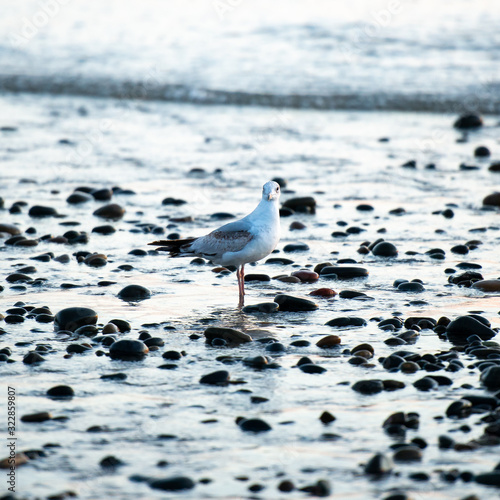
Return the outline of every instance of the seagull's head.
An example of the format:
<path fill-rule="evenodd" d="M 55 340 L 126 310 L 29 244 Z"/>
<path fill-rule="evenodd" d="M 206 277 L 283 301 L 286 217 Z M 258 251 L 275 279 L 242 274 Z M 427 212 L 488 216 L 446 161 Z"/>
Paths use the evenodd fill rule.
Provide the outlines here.
<path fill-rule="evenodd" d="M 279 200 L 280 195 L 281 191 L 280 186 L 279 184 L 273 181 L 268 181 L 263 187 L 263 192 L 262 196 L 264 200 L 270 201 L 275 200 Z"/>

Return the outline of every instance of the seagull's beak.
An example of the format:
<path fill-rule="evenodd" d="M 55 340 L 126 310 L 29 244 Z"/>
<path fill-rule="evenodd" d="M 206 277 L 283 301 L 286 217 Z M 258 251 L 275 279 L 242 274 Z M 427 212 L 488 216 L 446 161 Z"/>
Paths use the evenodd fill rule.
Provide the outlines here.
<path fill-rule="evenodd" d="M 270 193 L 268 196 L 268 201 L 272 200 L 274 196 L 273 197 L 273 193 Z"/>

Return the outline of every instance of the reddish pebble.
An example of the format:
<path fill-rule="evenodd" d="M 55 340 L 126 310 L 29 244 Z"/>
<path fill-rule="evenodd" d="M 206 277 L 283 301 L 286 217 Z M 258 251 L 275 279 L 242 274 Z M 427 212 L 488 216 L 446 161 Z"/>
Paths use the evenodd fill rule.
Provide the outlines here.
<path fill-rule="evenodd" d="M 321 288 L 310 292 L 310 294 L 308 295 L 323 297 L 332 297 L 338 294 L 336 293 L 333 289 L 327 288 Z"/>
<path fill-rule="evenodd" d="M 310 282 L 317 281 L 319 278 L 319 274 L 313 271 L 305 270 L 299 270 L 301 271 L 296 271 L 291 274 L 291 275 L 300 279 L 300 281 L 305 282 Z"/>
<path fill-rule="evenodd" d="M 336 346 L 340 344 L 342 339 L 338 336 L 334 335 L 329 335 L 325 337 L 324 337 L 317 342 L 316 345 L 321 348 L 328 348 Z"/>

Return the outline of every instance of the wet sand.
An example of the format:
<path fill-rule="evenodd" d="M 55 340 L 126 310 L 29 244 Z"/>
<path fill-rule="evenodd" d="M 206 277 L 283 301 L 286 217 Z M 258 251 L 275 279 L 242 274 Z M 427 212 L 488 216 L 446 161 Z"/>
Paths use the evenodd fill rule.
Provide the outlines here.
<path fill-rule="evenodd" d="M 395 487 L 413 498 L 459 499 L 475 493 L 482 499 L 494 498 L 499 489 L 455 477 L 453 472 L 489 473 L 498 463 L 498 442 L 468 450 L 438 448 L 438 436 L 447 435 L 458 444 L 481 440 L 487 417 L 498 421 L 498 408 L 478 408 L 460 419 L 444 416 L 449 405 L 466 395 L 499 395 L 481 385 L 477 358 L 427 327 L 410 342 L 395 346 L 384 342 L 407 330 L 385 331 L 377 325 L 383 319 L 419 316 L 452 319 L 477 311 L 497 329 L 500 325 L 500 295 L 449 283 L 448 278 L 465 272 L 460 263 L 479 264 L 484 279 L 500 279 L 498 252 L 500 224 L 498 208 L 483 207 L 483 199 L 498 188 L 500 175 L 487 169 L 498 156 L 498 119 L 486 115 L 483 128 L 465 133 L 452 128 L 456 116 L 402 113 L 325 112 L 227 107 L 204 107 L 163 103 L 5 94 L 0 99 L 3 147 L 0 154 L 3 208 L 0 223 L 15 224 L 27 238 L 39 240 L 33 248 L 2 244 L 0 310 L 3 314 L 20 301 L 29 306 L 47 306 L 53 315 L 67 307 L 89 307 L 97 312 L 99 329 L 115 317 L 130 322 L 131 332 L 115 334 L 116 339 L 137 339 L 144 330 L 165 343 L 136 362 L 109 359 L 109 347 L 88 337 L 59 335 L 52 325 L 27 318 L 20 324 L 2 324 L 1 348 L 10 347 L 12 363 L 0 363 L 3 379 L 17 390 L 18 417 L 44 411 L 65 419 L 18 423 L 18 451 L 43 450 L 18 469 L 19 498 L 45 497 L 70 490 L 85 498 L 304 498 L 309 494 L 298 489 L 328 480 L 333 498 L 387 498 Z M 212 214 L 246 215 L 257 205 L 262 184 L 273 177 L 286 179 L 282 200 L 311 195 L 316 201 L 315 213 L 295 213 L 282 219 L 281 239 L 275 256 L 291 259 L 293 264 L 266 264 L 266 259 L 246 271 L 273 277 L 347 258 L 369 271 L 368 278 L 338 280 L 321 277 L 313 283 L 286 283 L 276 280 L 247 283 L 246 305 L 273 301 L 278 292 L 310 299 L 319 306 L 314 312 L 238 313 L 236 274 L 213 273 L 211 264 L 196 265 L 153 252 L 149 242 L 172 233 L 185 237 L 201 235 L 225 222 Z M 454 352 L 465 367 L 455 372 L 446 371 L 447 363 L 435 373 L 421 368 L 414 374 L 386 370 L 380 360 L 401 349 L 421 355 Z M 418 436 L 428 442 L 419 461 L 396 462 L 391 472 L 375 479 L 363 467 L 378 452 L 392 458 L 394 443 L 409 443 Z M 236 347 L 216 347 L 205 344 L 204 331 L 209 326 L 233 328 L 250 334 L 255 341 Z M 118 186 L 135 194 L 115 191 L 111 199 L 72 205 L 65 201 L 78 186 L 97 189 Z M 381 426 L 393 411 L 418 412 L 420 427 L 390 436 Z M 351 389 L 356 382 L 369 379 L 401 381 L 405 388 L 366 396 Z M 152 478 L 187 476 L 196 484 L 191 490 L 170 493 L 152 488 Z M 361 244 L 383 238 L 397 246 L 398 256 L 391 259 L 357 252 Z M 131 304 L 118 298 L 118 292 L 131 283 L 149 288 L 152 298 Z M 309 297 L 309 292 L 324 287 L 365 293 L 370 299 Z M 430 374 L 450 377 L 452 384 L 421 392 L 412 383 Z M 375 354 L 366 367 L 350 364 L 351 351 L 363 342 L 371 345 Z M 202 375 L 226 369 L 235 383 L 220 387 L 199 384 Z M 267 433 L 247 433 L 235 421 L 240 417 L 262 419 L 273 428 Z M 58 243 L 40 239 L 45 235 L 60 236 L 70 230 L 88 233 L 88 243 Z M 113 222 L 94 216 L 93 212 L 111 202 L 125 208 L 125 216 Z M 362 318 L 368 323 L 360 328 L 335 329 L 324 323 L 345 316 Z M 102 268 L 77 262 L 76 251 L 103 253 L 108 261 Z M 420 293 L 401 292 L 392 285 L 396 279 L 421 280 L 425 289 Z M 45 391 L 61 384 L 72 386 L 75 396 L 68 400 L 50 400 Z M 5 279 L 24 266 L 36 266 L 30 283 L 10 283 Z M 281 368 L 256 370 L 241 361 L 261 354 Z M 295 365 L 304 355 L 327 370 L 320 374 L 304 373 Z M 31 218 L 29 208 L 38 205 L 53 207 L 62 217 Z M 42 363 L 23 364 L 23 357 L 41 344 L 47 346 Z M 341 346 L 323 350 L 314 344 L 330 333 L 341 337 Z M 69 263 L 31 259 L 47 252 L 69 255 Z M 99 466 L 101 459 L 112 455 L 124 463 L 112 469 Z M 67 355 L 68 344 L 90 344 L 86 353 Z M 488 146 L 493 156 L 481 159 L 472 156 L 477 146 Z M 452 246 L 468 243 L 476 248 L 463 255 L 450 252 Z M 309 250 L 284 253 L 286 244 L 304 242 Z M 286 494 L 276 489 L 283 480 L 291 480 L 297 489 Z M 91 230 L 108 223 L 117 230 L 111 235 L 98 234 Z M 163 352 L 185 352 L 178 361 L 164 360 Z M 327 426 L 318 419 L 325 410 L 337 418 Z M 126 373 L 126 380 L 102 380 L 100 375 Z M 436 247 L 445 251 L 444 261 L 425 253 Z M 161 205 L 167 196 L 187 201 L 181 205 Z M 273 340 L 284 345 L 282 353 L 268 350 Z M 291 222 L 302 222 L 304 230 L 289 230 Z M 416 472 L 426 473 L 427 481 L 409 477 Z M 290 344 L 299 339 L 311 342 L 301 348 Z M 177 369 L 158 369 L 164 363 L 177 364 Z M 129 255 L 134 248 L 147 251 L 146 255 Z M 20 200 L 19 214 L 8 210 Z M 369 204 L 374 210 L 359 211 L 360 204 Z M 416 169 L 401 166 L 414 159 Z M 268 399 L 257 405 L 252 395 Z M 190 216 L 193 222 L 171 222 Z M 351 229 L 347 236 L 331 235 Z M 459 169 L 462 163 L 478 169 Z M 453 218 L 442 215 L 451 208 Z"/>

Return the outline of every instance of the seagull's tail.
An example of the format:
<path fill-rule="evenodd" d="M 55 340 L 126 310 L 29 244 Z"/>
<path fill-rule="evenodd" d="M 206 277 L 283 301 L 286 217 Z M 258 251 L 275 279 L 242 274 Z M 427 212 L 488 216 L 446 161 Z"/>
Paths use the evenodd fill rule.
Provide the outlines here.
<path fill-rule="evenodd" d="M 158 251 L 167 252 L 173 257 L 186 255 L 186 256 L 195 254 L 190 250 L 191 244 L 198 238 L 185 238 L 187 239 L 165 240 L 158 240 L 147 244 L 157 246 L 156 250 Z"/>

